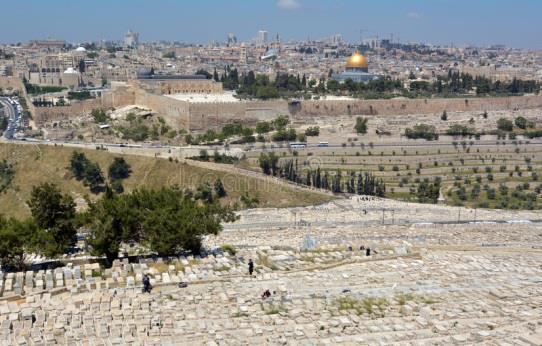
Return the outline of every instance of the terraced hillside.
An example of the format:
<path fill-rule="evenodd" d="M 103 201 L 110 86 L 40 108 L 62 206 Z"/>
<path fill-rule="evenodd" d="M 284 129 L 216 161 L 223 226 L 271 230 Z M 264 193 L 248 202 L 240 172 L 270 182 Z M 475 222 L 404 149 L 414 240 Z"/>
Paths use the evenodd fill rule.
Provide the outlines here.
<path fill-rule="evenodd" d="M 366 142 L 350 141 L 339 147 L 297 149 L 279 148 L 271 149 L 279 158 L 278 166 L 282 167 L 292 159 L 296 168 L 296 175 L 302 183 L 306 183 L 307 171 L 313 171 L 320 167 L 322 177 L 327 172 L 330 178 L 341 171 L 342 192 L 346 192 L 352 173 L 369 172 L 378 178 L 382 178 L 386 185 L 386 197 L 411 201 L 420 201 L 421 190 L 437 182 L 436 192 L 431 197 L 436 202 L 440 194 L 447 204 L 489 208 L 516 209 L 542 209 L 541 191 L 542 187 L 542 143 L 535 140 L 500 140 L 484 138 L 479 140 L 463 139 L 433 142 L 419 141 L 406 141 L 381 145 Z M 260 170 L 259 161 L 262 151 L 254 151 L 247 154 L 247 158 L 240 164 L 245 168 Z M 269 152 L 269 148 L 262 152 Z"/>

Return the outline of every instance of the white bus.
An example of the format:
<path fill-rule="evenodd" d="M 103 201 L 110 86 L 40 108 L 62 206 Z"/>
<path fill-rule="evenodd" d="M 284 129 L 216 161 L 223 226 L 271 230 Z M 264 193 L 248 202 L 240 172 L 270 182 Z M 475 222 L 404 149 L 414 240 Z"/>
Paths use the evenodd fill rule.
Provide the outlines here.
<path fill-rule="evenodd" d="M 303 149 L 307 147 L 307 144 L 303 142 L 290 142 L 289 144 L 290 148 L 295 149 Z"/>
<path fill-rule="evenodd" d="M 327 142 L 319 142 L 318 147 L 328 147 L 329 145 L 329 143 Z"/>

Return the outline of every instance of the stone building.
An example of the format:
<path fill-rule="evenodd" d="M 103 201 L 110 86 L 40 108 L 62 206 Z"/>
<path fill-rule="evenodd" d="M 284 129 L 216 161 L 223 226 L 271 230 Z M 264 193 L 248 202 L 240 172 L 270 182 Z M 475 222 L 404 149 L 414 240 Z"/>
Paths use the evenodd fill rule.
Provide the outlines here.
<path fill-rule="evenodd" d="M 156 75 L 152 69 L 143 68 L 138 73 L 137 82 L 140 88 L 145 90 L 150 93 L 163 95 L 180 94 L 205 94 L 222 93 L 223 91 L 222 84 L 211 79 L 206 79 L 206 77 L 202 75 Z"/>
<path fill-rule="evenodd" d="M 63 54 L 56 54 L 54 55 L 47 55 L 30 65 L 28 73 L 27 79 L 31 84 L 53 86 L 67 87 L 72 89 L 78 87 L 82 82 L 80 73 L 74 67 L 74 56 Z"/>

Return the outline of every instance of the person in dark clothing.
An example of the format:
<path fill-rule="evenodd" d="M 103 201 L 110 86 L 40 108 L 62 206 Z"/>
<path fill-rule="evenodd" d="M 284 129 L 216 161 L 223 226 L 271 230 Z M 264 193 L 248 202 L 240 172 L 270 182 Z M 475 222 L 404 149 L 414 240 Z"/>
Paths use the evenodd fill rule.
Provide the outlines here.
<path fill-rule="evenodd" d="M 271 297 L 271 293 L 269 289 L 267 289 L 267 290 L 263 292 L 262 297 L 262 299 L 265 299 Z"/>
<path fill-rule="evenodd" d="M 150 282 L 150 277 L 149 279 L 148 275 L 144 275 L 143 280 L 143 293 L 151 293 L 151 289 L 152 289 Z"/>
<path fill-rule="evenodd" d="M 366 248 L 366 256 L 370 256 L 371 254 L 371 250 L 368 246 L 368 248 Z"/>
<path fill-rule="evenodd" d="M 252 259 L 249 259 L 248 265 L 249 275 L 253 276 L 252 275 L 254 270 L 254 261 L 253 263 Z"/>

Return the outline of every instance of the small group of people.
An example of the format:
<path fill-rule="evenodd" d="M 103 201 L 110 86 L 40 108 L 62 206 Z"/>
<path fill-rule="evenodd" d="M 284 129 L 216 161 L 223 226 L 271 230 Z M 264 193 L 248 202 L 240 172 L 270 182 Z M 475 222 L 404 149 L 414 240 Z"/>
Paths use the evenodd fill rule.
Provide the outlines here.
<path fill-rule="evenodd" d="M 376 251 L 370 249 L 372 248 L 369 247 L 365 248 L 364 244 L 359 247 L 359 251 L 363 252 L 364 250 L 366 255 L 367 256 L 371 256 L 371 250 L 375 255 L 376 253 Z M 351 251 L 353 251 L 353 247 L 352 246 L 348 246 L 348 250 Z"/>
<path fill-rule="evenodd" d="M 262 293 L 261 298 L 264 300 L 271 297 L 272 295 L 271 291 L 268 289 L 266 290 Z M 276 294 L 275 290 L 274 292 L 273 290 L 273 295 Z"/>

